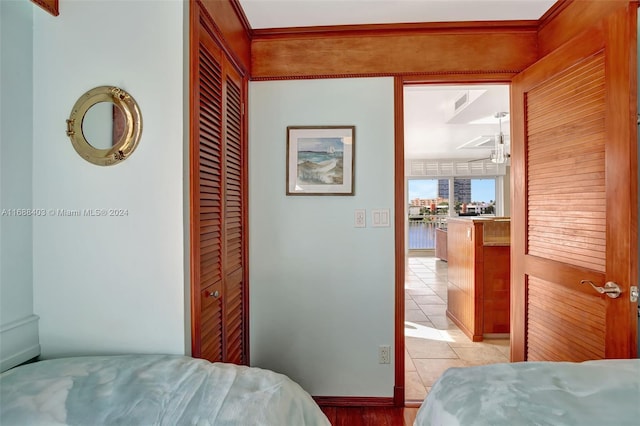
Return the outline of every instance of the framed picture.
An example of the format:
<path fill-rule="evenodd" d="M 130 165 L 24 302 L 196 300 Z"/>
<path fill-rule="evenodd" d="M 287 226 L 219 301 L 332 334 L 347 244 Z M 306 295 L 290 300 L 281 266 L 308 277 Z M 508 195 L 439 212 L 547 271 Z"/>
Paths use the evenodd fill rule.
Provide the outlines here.
<path fill-rule="evenodd" d="M 287 131 L 287 160 L 286 195 L 354 195 L 354 160 L 355 126 L 288 126 Z"/>

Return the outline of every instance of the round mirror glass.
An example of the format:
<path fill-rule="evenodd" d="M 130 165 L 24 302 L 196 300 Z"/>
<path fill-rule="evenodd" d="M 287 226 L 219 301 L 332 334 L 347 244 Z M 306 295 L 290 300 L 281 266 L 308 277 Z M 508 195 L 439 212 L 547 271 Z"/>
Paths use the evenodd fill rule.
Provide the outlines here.
<path fill-rule="evenodd" d="M 88 109 L 82 121 L 82 132 L 85 138 L 90 145 L 97 149 L 109 149 L 115 145 L 122 137 L 125 130 L 125 116 L 123 111 L 115 104 L 111 102 L 99 102 Z"/>
<path fill-rule="evenodd" d="M 82 158 L 96 165 L 107 166 L 117 164 L 130 156 L 137 146 L 140 140 L 142 129 L 142 117 L 138 105 L 133 97 L 125 91 L 117 87 L 109 86 L 100 86 L 87 91 L 76 101 L 66 122 L 66 134 L 70 139 L 73 147 Z"/>

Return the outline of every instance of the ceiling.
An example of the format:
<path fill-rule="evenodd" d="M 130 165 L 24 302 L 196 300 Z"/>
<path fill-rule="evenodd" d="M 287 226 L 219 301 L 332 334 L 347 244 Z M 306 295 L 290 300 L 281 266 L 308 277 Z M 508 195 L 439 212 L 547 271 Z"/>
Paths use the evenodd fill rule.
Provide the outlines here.
<path fill-rule="evenodd" d="M 491 154 L 495 141 L 494 137 L 502 131 L 508 145 L 509 123 L 509 115 L 499 119 L 495 117 L 496 113 L 509 111 L 509 85 L 440 86 L 436 85 L 405 86 L 404 98 L 405 159 L 455 159 L 464 160 L 486 158 Z"/>
<path fill-rule="evenodd" d="M 537 20 L 554 4 L 556 0 L 239 0 L 252 29 L 361 24 L 519 20 Z M 499 133 L 499 121 L 494 117 L 497 112 L 509 112 L 509 87 L 504 85 L 464 86 L 430 86 L 410 86 L 405 88 L 405 158 L 410 159 L 457 159 L 464 160 L 484 158 L 490 156 L 492 143 L 487 142 L 487 137 Z M 470 101 L 455 112 L 454 103 L 466 92 Z M 509 116 L 502 119 L 502 131 L 509 136 Z M 480 148 L 469 148 L 477 142 L 482 142 L 481 137 L 486 141 Z M 466 143 L 467 147 L 460 147 Z"/>
<path fill-rule="evenodd" d="M 438 22 L 513 20 L 537 20 L 554 4 L 556 0 L 239 0 L 252 29 L 336 25 L 396 23 Z"/>

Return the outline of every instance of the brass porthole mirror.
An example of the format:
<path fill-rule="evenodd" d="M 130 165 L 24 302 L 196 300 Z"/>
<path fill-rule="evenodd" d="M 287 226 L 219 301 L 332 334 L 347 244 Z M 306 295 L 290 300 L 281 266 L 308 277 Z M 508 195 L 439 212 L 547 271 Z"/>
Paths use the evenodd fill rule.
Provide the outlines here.
<path fill-rule="evenodd" d="M 67 123 L 67 135 L 70 139 L 74 148 L 82 158 L 94 164 L 103 166 L 114 165 L 129 157 L 138 145 L 142 130 L 142 117 L 138 106 L 134 98 L 128 93 L 120 88 L 109 86 L 99 86 L 88 91 L 80 97 L 74 105 Z"/>

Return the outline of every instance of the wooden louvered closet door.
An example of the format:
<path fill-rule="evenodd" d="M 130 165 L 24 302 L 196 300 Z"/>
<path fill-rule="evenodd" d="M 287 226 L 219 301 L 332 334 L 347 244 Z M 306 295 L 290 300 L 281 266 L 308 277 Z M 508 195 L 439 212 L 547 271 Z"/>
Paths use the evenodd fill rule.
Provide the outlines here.
<path fill-rule="evenodd" d="M 635 122 L 635 100 L 630 39 L 620 39 L 620 28 L 624 28 L 625 14 L 618 14 L 551 53 L 515 78 L 512 87 L 512 285 L 511 290 L 512 360 L 582 361 L 592 359 L 634 357 L 637 351 L 635 310 L 638 305 L 630 300 L 630 286 L 637 285 L 637 156 Z M 624 291 L 619 298 L 613 299 L 598 293 L 582 280 L 589 280 L 601 287 L 608 281 L 615 281 Z"/>
<path fill-rule="evenodd" d="M 192 85 L 191 190 L 192 356 L 210 360 L 247 364 L 247 329 L 245 261 L 246 257 L 245 234 L 246 207 L 245 198 L 246 183 L 244 117 L 244 81 L 214 39 L 208 25 L 203 20 L 197 20 L 197 36 L 192 47 Z"/>
<path fill-rule="evenodd" d="M 244 152 L 243 145 L 242 82 L 239 76 L 230 69 L 226 76 L 226 108 L 225 129 L 226 141 L 225 145 L 224 216 L 224 263 L 223 268 L 225 276 L 224 297 L 225 361 L 240 364 L 246 363 L 245 357 L 244 330 L 245 325 L 243 319 L 245 314 L 244 291 L 244 229 L 243 222 L 245 218 L 243 196 L 244 191 L 243 164 Z"/>

